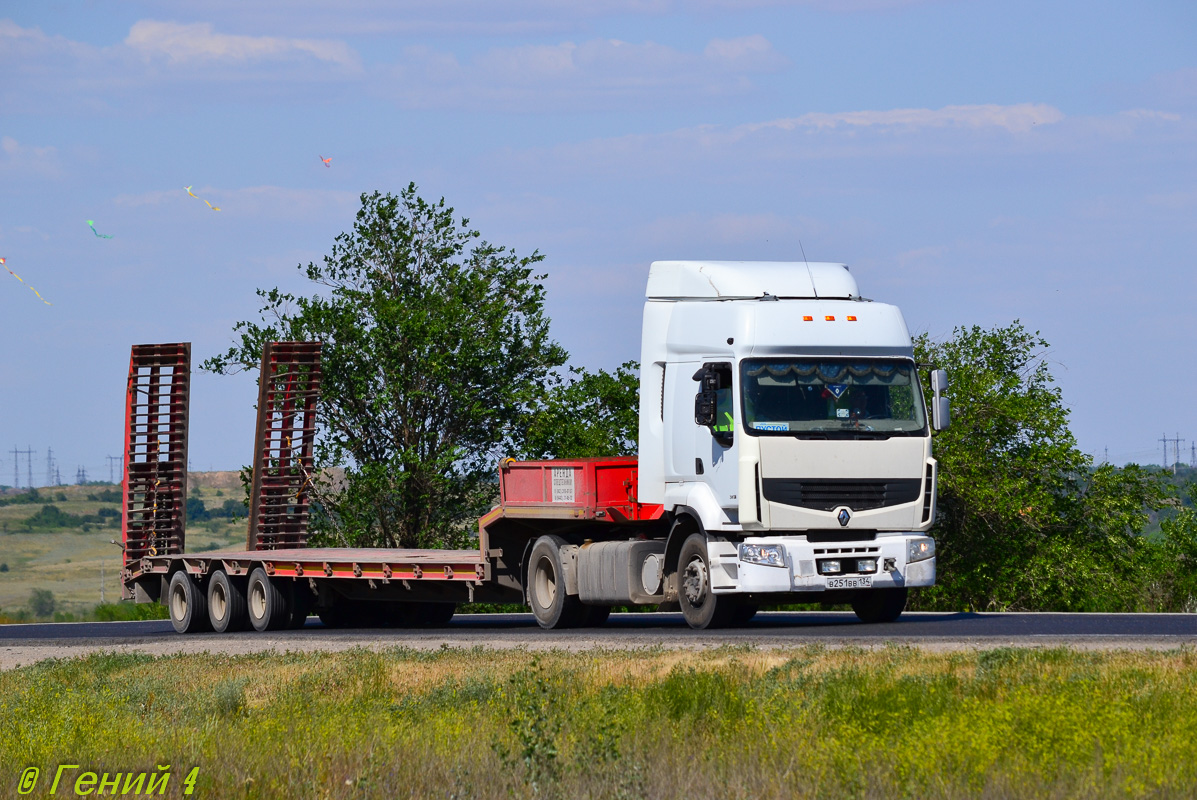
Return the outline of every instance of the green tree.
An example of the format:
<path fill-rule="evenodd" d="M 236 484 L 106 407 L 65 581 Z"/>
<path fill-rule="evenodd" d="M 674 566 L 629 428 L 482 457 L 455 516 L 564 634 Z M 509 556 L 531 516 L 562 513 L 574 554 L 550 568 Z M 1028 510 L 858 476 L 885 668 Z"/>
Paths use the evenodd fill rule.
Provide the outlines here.
<path fill-rule="evenodd" d="M 544 392 L 551 371 L 563 364 L 568 354 L 550 338 L 542 278 L 532 270 L 543 258 L 537 251 L 525 257 L 485 241 L 442 200 L 432 204 L 419 197 L 413 183 L 398 195 L 364 194 L 352 231 L 340 234 L 322 264 L 308 263 L 305 274 L 326 293 L 305 298 L 276 289 L 259 291 L 262 322 L 238 322 L 239 344 L 204 362 L 203 368 L 219 373 L 257 367 L 264 342 L 272 340 L 321 340 L 323 381 L 319 412 L 323 428 L 317 444 L 317 467 L 344 467 L 344 481 L 322 481 L 315 492 L 324 516 L 318 527 L 326 543 L 410 547 L 444 546 L 459 541 L 471 520 L 489 506 L 494 465 L 501 452 L 514 450 L 517 431 L 528 410 Z"/>
<path fill-rule="evenodd" d="M 1122 470 L 1106 465 L 1094 469 L 1090 458 L 1079 450 L 1068 426 L 1068 411 L 1049 371 L 1047 342 L 1017 321 L 1005 327 L 957 329 L 950 340 L 935 343 L 924 334 L 915 340 L 916 358 L 950 371 L 953 426 L 936 436 L 934 451 L 939 464 L 939 519 L 933 531 L 940 545 L 938 586 L 916 594 L 912 605 L 924 608 L 1071 610 L 1134 610 L 1144 602 L 1143 587 L 1152 544 L 1140 536 L 1149 514 L 1163 502 L 1166 493 L 1158 476 L 1134 466 Z"/>
<path fill-rule="evenodd" d="M 568 379 L 561 379 L 550 388 L 542 404 L 531 413 L 522 435 L 520 450 L 525 458 L 573 458 L 624 455 L 633 455 L 637 452 L 638 432 L 639 364 L 628 360 L 612 373 L 602 370 L 592 373 L 582 368 L 570 367 Z"/>
<path fill-rule="evenodd" d="M 31 593 L 30 599 L 28 605 L 30 610 L 35 617 L 50 617 L 55 611 L 57 607 L 57 601 L 52 591 L 47 589 L 34 589 Z"/>

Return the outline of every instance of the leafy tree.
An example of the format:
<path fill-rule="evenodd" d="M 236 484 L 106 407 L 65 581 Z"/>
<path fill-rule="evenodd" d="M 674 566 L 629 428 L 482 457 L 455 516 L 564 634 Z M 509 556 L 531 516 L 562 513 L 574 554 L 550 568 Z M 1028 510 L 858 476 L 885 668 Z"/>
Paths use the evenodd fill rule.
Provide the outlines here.
<path fill-rule="evenodd" d="M 1142 581 L 1152 544 L 1140 536 L 1151 510 L 1160 506 L 1166 494 L 1159 476 L 1134 466 L 1122 470 L 1106 465 L 1094 469 L 1090 458 L 1079 450 L 1068 426 L 1068 413 L 1047 363 L 1048 342 L 1016 321 L 1008 326 L 986 330 L 977 326 L 956 330 L 950 341 L 932 342 L 925 334 L 916 340 L 916 358 L 950 371 L 953 426 L 937 435 L 934 448 L 939 465 L 939 519 L 933 532 L 939 543 L 939 585 L 916 595 L 914 605 L 927 608 L 1074 610 L 1132 610 L 1143 604 Z"/>
<path fill-rule="evenodd" d="M 570 367 L 568 380 L 562 379 L 549 390 L 542 406 L 532 412 L 522 436 L 521 450 L 526 458 L 575 458 L 636 454 L 638 441 L 638 403 L 639 393 L 638 362 L 628 360 L 612 373 L 602 370 L 592 373 L 582 368 Z"/>
<path fill-rule="evenodd" d="M 56 609 L 57 605 L 56 599 L 52 591 L 47 589 L 34 589 L 31 593 L 30 599 L 28 604 L 30 610 L 35 617 L 50 617 Z"/>
<path fill-rule="evenodd" d="M 323 429 L 316 448 L 317 467 L 344 466 L 344 481 L 319 481 L 315 492 L 323 517 L 318 529 L 327 543 L 415 547 L 450 545 L 466 531 L 465 523 L 489 506 L 494 463 L 501 452 L 514 450 L 515 434 L 529 407 L 544 393 L 550 371 L 563 364 L 568 354 L 549 337 L 549 321 L 543 312 L 544 288 L 532 268 L 544 258 L 538 253 L 523 257 L 485 241 L 441 201 L 428 204 L 412 184 L 398 195 L 364 194 L 352 231 L 340 234 L 322 264 L 308 263 L 305 274 L 326 293 L 303 298 L 277 289 L 260 290 L 262 323 L 238 322 L 240 343 L 202 365 L 217 374 L 257 367 L 264 342 L 272 340 L 321 340 L 323 381 L 319 411 Z"/>

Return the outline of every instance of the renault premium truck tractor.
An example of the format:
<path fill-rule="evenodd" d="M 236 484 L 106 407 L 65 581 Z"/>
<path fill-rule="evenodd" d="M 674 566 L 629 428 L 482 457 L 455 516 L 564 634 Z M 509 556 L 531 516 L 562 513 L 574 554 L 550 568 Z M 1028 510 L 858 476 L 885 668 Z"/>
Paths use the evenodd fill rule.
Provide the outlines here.
<path fill-rule="evenodd" d="M 526 602 L 540 626 L 550 629 L 602 624 L 614 606 L 654 605 L 681 610 L 687 624 L 698 629 L 743 624 L 764 604 L 847 603 L 864 622 L 892 622 L 904 611 L 909 589 L 935 584 L 936 544 L 927 534 L 935 519 L 937 474 L 931 434 L 948 426 L 947 374 L 931 369 L 932 398 L 924 398 L 910 335 L 898 307 L 863 299 L 847 266 L 835 263 L 660 261 L 651 264 L 643 315 L 637 457 L 504 461 L 498 467 L 499 503 L 478 522 L 477 550 L 307 548 L 306 527 L 319 367 L 318 343 L 272 343 L 263 358 L 249 530 L 246 550 L 184 553 L 187 345 L 143 345 L 133 348 L 126 431 L 125 585 L 128 596 L 166 601 L 176 631 L 302 626 L 313 611 L 328 625 L 430 624 L 448 621 L 457 602 Z"/>

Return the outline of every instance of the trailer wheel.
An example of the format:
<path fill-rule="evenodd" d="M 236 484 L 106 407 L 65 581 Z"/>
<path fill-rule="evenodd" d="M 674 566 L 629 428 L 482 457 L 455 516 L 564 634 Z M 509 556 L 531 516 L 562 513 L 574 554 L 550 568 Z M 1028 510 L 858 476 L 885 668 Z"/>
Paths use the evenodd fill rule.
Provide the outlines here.
<path fill-rule="evenodd" d="M 251 573 L 248 583 L 247 596 L 248 617 L 252 626 L 256 631 L 278 630 L 286 626 L 290 620 L 289 611 L 285 595 L 262 567 L 256 567 Z"/>
<path fill-rule="evenodd" d="M 209 617 L 207 611 L 205 595 L 196 581 L 191 578 L 183 569 L 172 574 L 167 591 L 167 608 L 175 631 L 179 633 L 192 633 L 211 630 Z"/>
<path fill-rule="evenodd" d="M 223 569 L 219 569 L 211 575 L 208 590 L 208 610 L 212 628 L 219 633 L 231 632 L 244 630 L 249 623 L 245 590 L 243 585 L 229 576 Z"/>
<path fill-rule="evenodd" d="M 538 623 L 544 629 L 555 629 L 576 627 L 583 621 L 586 609 L 577 596 L 566 594 L 565 573 L 561 549 L 567 543 L 558 536 L 546 535 L 536 541 L 530 553 L 527 574 L 527 592 L 529 604 Z"/>
<path fill-rule="evenodd" d="M 737 604 L 733 596 L 720 597 L 714 594 L 711 588 L 709 563 L 706 548 L 706 541 L 703 534 L 695 533 L 687 537 L 680 550 L 677 573 L 678 589 L 678 600 L 685 620 L 693 629 L 722 628 L 731 624 Z"/>
<path fill-rule="evenodd" d="M 896 621 L 904 610 L 907 602 L 908 592 L 907 587 L 899 588 L 874 589 L 857 593 L 851 603 L 853 610 L 862 623 L 883 623 Z"/>

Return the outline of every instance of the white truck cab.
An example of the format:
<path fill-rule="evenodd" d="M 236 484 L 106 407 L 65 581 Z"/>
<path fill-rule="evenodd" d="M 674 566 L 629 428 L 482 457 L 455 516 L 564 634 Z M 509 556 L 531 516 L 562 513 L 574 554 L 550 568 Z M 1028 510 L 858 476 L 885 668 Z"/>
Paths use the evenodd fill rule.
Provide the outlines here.
<path fill-rule="evenodd" d="M 931 431 L 947 426 L 946 375 L 938 370 L 931 375 L 935 394 L 929 409 L 922 391 L 909 332 L 898 307 L 863 299 L 847 266 L 835 263 L 777 262 L 657 261 L 650 266 L 643 320 L 639 422 L 638 500 L 661 505 L 674 522 L 663 564 L 667 601 L 676 598 L 692 627 L 719 626 L 750 615 L 761 601 L 849 603 L 864 621 L 892 621 L 904 610 L 908 588 L 935 584 L 935 542 L 925 535 L 935 518 L 936 462 L 931 453 Z"/>

